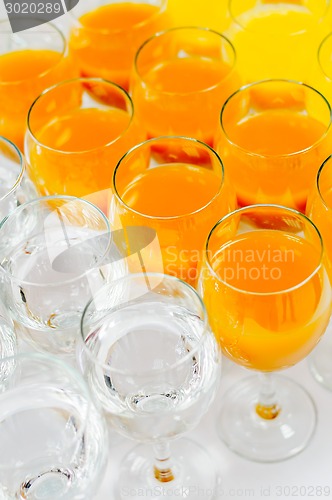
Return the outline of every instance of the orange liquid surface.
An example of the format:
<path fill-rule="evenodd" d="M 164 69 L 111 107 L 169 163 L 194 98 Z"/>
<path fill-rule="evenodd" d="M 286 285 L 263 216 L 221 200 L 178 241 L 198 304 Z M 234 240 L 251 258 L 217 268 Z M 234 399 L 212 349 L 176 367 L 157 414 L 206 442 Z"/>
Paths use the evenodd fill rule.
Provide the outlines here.
<path fill-rule="evenodd" d="M 324 331 L 329 320 L 330 310 L 330 286 L 324 267 L 301 286 L 296 287 L 314 272 L 320 260 L 320 254 L 311 244 L 295 235 L 280 231 L 263 230 L 241 234 L 222 248 L 216 255 L 211 264 L 220 281 L 205 268 L 203 276 L 204 297 L 212 327 L 226 355 L 239 364 L 258 370 L 271 371 L 291 366 L 307 356 L 316 344 Z"/>
<path fill-rule="evenodd" d="M 159 7 L 145 3 L 134 3 L 125 2 L 121 3 L 105 5 L 83 15 L 79 20 L 81 26 L 72 30 L 70 40 L 70 48 L 80 67 L 83 76 L 99 76 L 117 83 L 125 89 L 129 88 L 129 75 L 136 51 L 144 40 L 156 32 L 166 27 L 166 14 L 159 11 Z"/>
<path fill-rule="evenodd" d="M 291 155 L 309 148 L 322 138 L 326 130 L 325 125 L 312 117 L 291 112 L 276 110 L 270 110 L 250 117 L 232 126 L 225 125 L 225 130 L 230 141 L 245 150 L 263 156 L 259 157 L 253 156 L 226 141 L 225 137 L 220 137 L 216 147 L 224 161 L 226 169 L 236 190 L 240 206 L 256 203 L 277 203 L 304 211 L 309 189 L 314 181 L 320 161 L 320 156 L 323 162 L 327 150 L 323 143 L 318 147 L 306 153 L 282 157 L 282 155 Z"/>
<path fill-rule="evenodd" d="M 139 130 L 130 120 L 130 115 L 121 109 L 112 109 L 106 110 L 90 108 L 74 111 L 69 114 L 56 117 L 35 133 L 36 139 L 48 148 L 38 147 L 35 142 L 31 141 L 30 152 L 30 170 L 37 187 L 42 194 L 68 194 L 78 196 L 83 196 L 103 190 L 111 187 L 112 175 L 116 164 L 126 151 L 136 143 L 143 139 Z"/>
<path fill-rule="evenodd" d="M 228 96 L 240 84 L 237 76 L 230 66 L 219 60 L 200 57 L 188 57 L 175 59 L 161 63 L 151 69 L 146 73 L 140 73 L 140 78 L 136 77 L 133 87 L 133 97 L 139 118 L 144 122 L 150 137 L 156 137 L 162 135 L 183 135 L 199 139 L 211 145 L 217 129 L 221 105 Z"/>
<path fill-rule="evenodd" d="M 26 126 L 26 119 L 29 108 L 32 103 L 44 89 L 62 80 L 69 78 L 74 77 L 76 73 L 74 68 L 70 66 L 68 60 L 62 56 L 59 52 L 48 50 L 21 50 L 0 55 L 0 135 L 4 135 L 11 140 L 22 149 L 23 147 L 23 138 Z"/>
<path fill-rule="evenodd" d="M 228 207 L 227 193 L 224 188 L 217 194 L 222 180 L 216 173 L 202 167 L 193 166 L 186 164 L 175 164 L 171 166 L 160 166 L 148 170 L 130 184 L 123 194 L 122 199 L 128 206 L 142 214 L 147 214 L 157 218 L 151 219 L 130 211 L 123 206 L 120 210 L 120 218 L 124 226 L 137 225 L 149 226 L 156 230 L 159 240 L 165 273 L 175 275 L 191 283 L 196 282 L 197 264 L 200 260 L 206 237 L 216 221 L 232 207 Z M 168 219 L 160 219 L 156 217 L 175 217 Z M 211 204 L 205 207 L 215 197 Z"/>

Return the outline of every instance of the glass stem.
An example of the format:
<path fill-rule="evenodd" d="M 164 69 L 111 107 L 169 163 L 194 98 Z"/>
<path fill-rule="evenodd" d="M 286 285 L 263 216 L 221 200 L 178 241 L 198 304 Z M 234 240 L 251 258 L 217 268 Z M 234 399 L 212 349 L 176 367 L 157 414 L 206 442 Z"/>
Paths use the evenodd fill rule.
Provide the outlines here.
<path fill-rule="evenodd" d="M 170 450 L 170 446 L 169 442 L 163 442 L 165 441 L 156 443 L 153 447 L 155 459 L 154 468 L 154 475 L 157 480 L 162 483 L 169 482 L 175 479 L 172 470 L 172 466 Z"/>
<path fill-rule="evenodd" d="M 280 408 L 277 402 L 277 398 L 275 388 L 273 376 L 271 373 L 260 373 L 260 389 L 259 398 L 258 402 L 256 406 L 256 413 L 262 418 L 266 420 L 271 420 L 277 417 L 280 412 Z"/>

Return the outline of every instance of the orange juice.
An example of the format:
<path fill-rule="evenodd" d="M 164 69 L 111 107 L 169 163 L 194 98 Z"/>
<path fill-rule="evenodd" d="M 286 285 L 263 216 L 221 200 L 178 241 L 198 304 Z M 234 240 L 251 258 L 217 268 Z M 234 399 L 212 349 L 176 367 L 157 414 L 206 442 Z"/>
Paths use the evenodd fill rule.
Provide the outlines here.
<path fill-rule="evenodd" d="M 272 0 L 257 1 L 241 0 L 230 0 L 230 11 L 234 19 L 229 28 L 225 33 L 235 46 L 238 58 L 238 71 L 246 83 L 268 78 L 287 78 L 302 81 L 306 80 L 307 73 L 315 60 L 319 42 L 329 30 L 329 24 L 327 18 L 327 0 L 286 0 L 282 1 Z"/>
<path fill-rule="evenodd" d="M 324 267 L 318 267 L 320 262 L 320 252 L 309 242 L 296 235 L 280 230 L 263 230 L 240 234 L 219 249 L 210 261 L 214 274 L 206 268 L 203 271 L 203 296 L 210 318 L 211 325 L 226 355 L 243 366 L 263 371 L 270 371 L 288 367 L 293 365 L 305 357 L 315 346 L 327 325 L 330 317 L 330 286 Z"/>
<path fill-rule="evenodd" d="M 328 145 L 323 141 L 320 146 L 313 147 L 324 135 L 326 131 L 326 125 L 307 114 L 284 110 L 271 109 L 256 114 L 248 115 L 245 119 L 223 126 L 228 138 L 222 133 L 217 141 L 216 149 L 224 160 L 225 167 L 236 190 L 239 204 L 243 206 L 258 203 L 276 203 L 304 211 L 309 190 L 315 179 L 319 165 L 326 155 Z"/>
<path fill-rule="evenodd" d="M 147 3 L 121 2 L 101 6 L 81 16 L 71 32 L 69 44 L 72 53 L 79 65 L 82 76 L 97 76 L 115 82 L 127 90 L 129 86 L 129 75 L 136 51 L 142 42 L 156 32 L 167 26 L 167 19 L 164 7 Z"/>
<path fill-rule="evenodd" d="M 121 194 L 122 202 L 126 205 L 119 205 L 120 218 L 123 226 L 131 226 L 135 225 L 148 226 L 156 230 L 162 254 L 165 273 L 177 276 L 191 283 L 195 283 L 197 276 L 197 265 L 201 258 L 201 254 L 208 232 L 221 216 L 230 210 L 231 198 L 227 199 L 227 191 L 223 185 L 221 175 L 207 168 L 183 163 L 175 163 L 168 165 L 161 165 L 147 170 L 134 179 Z"/>
<path fill-rule="evenodd" d="M 172 22 L 175 26 L 204 26 L 222 32 L 226 29 L 229 23 L 228 0 L 205 0 L 204 4 L 202 4 L 202 0 L 168 0 L 167 8 Z"/>
<path fill-rule="evenodd" d="M 38 130 L 34 130 L 34 140 L 29 140 L 29 160 L 30 174 L 41 195 L 60 194 L 67 194 L 81 197 L 110 188 L 113 171 L 117 163 L 123 154 L 135 144 L 144 138 L 136 123 L 131 120 L 131 116 L 124 110 L 113 108 L 107 109 L 88 108 L 84 109 L 77 109 L 68 114 L 59 115 L 55 113 L 53 118 Z"/>
<path fill-rule="evenodd" d="M 68 58 L 64 57 L 62 53 L 51 50 L 33 50 L 28 49 L 5 53 L 0 56 L 0 135 L 6 136 L 21 149 L 23 149 L 23 139 L 26 127 L 26 119 L 29 108 L 32 103 L 44 89 L 62 80 L 71 78 L 77 75 L 75 69 L 71 64 Z"/>
<path fill-rule="evenodd" d="M 221 105 L 232 91 L 236 90 L 239 83 L 237 76 L 230 65 L 220 60 L 206 57 L 183 57 L 159 63 L 152 67 L 145 73 L 140 72 L 133 85 L 133 99 L 136 106 L 137 115 L 145 125 L 150 137 L 155 137 L 165 135 L 183 135 L 199 139 L 211 146 L 217 129 Z"/>

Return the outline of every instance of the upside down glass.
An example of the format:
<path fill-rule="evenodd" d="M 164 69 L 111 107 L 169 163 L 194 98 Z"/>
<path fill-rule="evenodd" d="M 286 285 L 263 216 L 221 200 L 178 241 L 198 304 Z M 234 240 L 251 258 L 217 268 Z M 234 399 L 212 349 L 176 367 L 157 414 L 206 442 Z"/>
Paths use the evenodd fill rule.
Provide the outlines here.
<path fill-rule="evenodd" d="M 294 365 L 307 356 L 316 345 L 326 329 L 331 314 L 331 289 L 323 256 L 323 247 L 320 234 L 312 222 L 299 212 L 277 205 L 257 205 L 240 209 L 224 217 L 212 230 L 209 236 L 199 286 L 209 315 L 211 326 L 226 356 L 241 366 L 261 372 L 259 376 L 244 379 L 229 390 L 223 399 L 218 425 L 221 437 L 230 448 L 246 458 L 266 462 L 278 461 L 294 455 L 303 450 L 310 440 L 316 425 L 316 411 L 313 401 L 303 388 L 287 378 L 274 376 L 274 372 Z"/>
<path fill-rule="evenodd" d="M 80 374 L 57 358 L 36 353 L 26 353 L 0 360 L 0 496 L 2 500 L 22 499 L 31 500 L 80 500 L 84 498 L 93 498 L 99 486 L 105 470 L 107 455 L 107 430 L 103 419 L 91 397 L 89 391 Z"/>
<path fill-rule="evenodd" d="M 120 260 L 114 265 L 108 261 L 111 237 L 108 220 L 101 211 L 87 201 L 71 197 L 45 197 L 27 203 L 17 208 L 0 226 L 0 275 L 2 280 L 1 295 L 8 312 L 13 319 L 18 336 L 29 343 L 36 349 L 64 355 L 73 356 L 79 329 L 80 316 L 92 294 L 110 279 L 115 278 L 118 270 L 125 264 Z"/>
<path fill-rule="evenodd" d="M 326 262 L 331 283 L 332 283 L 332 235 L 331 231 L 332 223 L 332 156 L 329 156 L 321 166 L 318 172 L 316 183 L 312 190 L 308 200 L 307 213 L 318 228 L 321 233 L 326 251 Z M 331 330 L 332 326 L 330 322 L 327 332 L 322 341 L 313 352 L 309 358 L 309 364 L 311 371 L 318 382 L 328 389 L 332 391 L 332 369 L 331 365 L 332 355 L 332 347 Z"/>
<path fill-rule="evenodd" d="M 332 136 L 331 119 L 331 108 L 324 96 L 314 89 L 302 83 L 285 80 L 268 80 L 246 85 L 230 96 L 223 106 L 220 117 L 220 128 L 215 143 L 215 148 L 223 159 L 226 171 L 236 191 L 238 202 L 240 206 L 258 203 L 278 203 L 304 212 L 309 191 L 314 183 L 319 166 L 329 153 Z"/>
<path fill-rule="evenodd" d="M 220 217 L 235 208 L 235 196 L 225 177 L 221 159 L 209 146 L 193 139 L 178 137 L 162 137 L 147 141 L 130 150 L 120 161 L 114 172 L 113 185 L 114 197 L 111 210 L 111 222 L 117 215 L 123 228 L 134 226 L 142 226 L 155 230 L 160 245 L 150 254 L 150 270 L 174 275 L 194 285 L 197 280 L 197 270 L 202 254 L 205 240 L 210 229 Z"/>
<path fill-rule="evenodd" d="M 200 492 L 204 489 L 207 499 L 212 499 L 216 483 L 216 474 L 214 465 L 206 451 L 198 445 L 186 439 L 174 440 L 195 427 L 208 409 L 215 395 L 220 375 L 220 353 L 216 342 L 207 322 L 205 308 L 198 294 L 187 284 L 173 277 L 150 273 L 130 275 L 109 285 L 96 293 L 84 312 L 81 325 L 83 342 L 84 373 L 92 391 L 100 402 L 115 429 L 123 435 L 141 443 L 128 454 L 122 463 L 116 489 L 115 498 L 125 498 L 130 490 L 133 499 L 140 498 L 140 491 L 147 490 L 152 498 L 157 498 L 161 490 L 164 496 L 175 496 L 172 492 L 183 491 L 186 498 L 201 499 Z"/>

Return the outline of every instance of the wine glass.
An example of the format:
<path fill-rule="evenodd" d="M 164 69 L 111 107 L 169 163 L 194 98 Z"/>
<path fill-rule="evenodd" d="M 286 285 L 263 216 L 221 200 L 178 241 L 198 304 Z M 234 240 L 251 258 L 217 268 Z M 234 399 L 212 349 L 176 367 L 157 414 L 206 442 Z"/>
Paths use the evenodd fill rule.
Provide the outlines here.
<path fill-rule="evenodd" d="M 12 142 L 5 138 L 0 136 L 0 179 L 1 183 L 0 188 L 0 221 L 11 213 L 16 207 L 29 200 L 38 197 L 34 186 L 27 174 L 25 165 L 25 161 L 20 151 Z"/>
<path fill-rule="evenodd" d="M 91 397 L 89 391 L 80 374 L 61 360 L 44 354 L 34 353 L 26 353 L 0 360 L 0 490 L 0 499 L 9 500 L 14 498 L 32 500 L 44 499 L 51 500 L 79 500 L 93 497 L 99 486 L 105 469 L 107 454 L 106 440 L 107 430 L 102 416 Z"/>
<path fill-rule="evenodd" d="M 252 82 L 268 78 L 287 78 L 301 81 L 305 80 L 316 58 L 316 50 L 322 37 L 328 33 L 331 20 L 329 0 L 270 0 L 229 0 L 229 13 L 231 20 L 230 25 L 224 32 L 232 42 L 237 53 L 237 64 L 238 70 L 245 83 Z"/>
<path fill-rule="evenodd" d="M 127 490 L 133 492 L 133 498 L 139 498 L 139 492 L 148 489 L 152 498 L 157 498 L 159 491 L 185 491 L 189 498 L 201 498 L 200 491 L 204 490 L 209 500 L 216 486 L 215 468 L 207 452 L 197 444 L 185 439 L 174 441 L 178 437 L 196 427 L 213 400 L 220 374 L 220 355 L 214 336 L 209 328 L 203 303 L 193 288 L 174 277 L 151 273 L 129 275 L 109 285 L 95 294 L 83 313 L 81 329 L 84 346 L 84 373 L 92 391 L 99 400 L 114 428 L 123 435 L 141 443 L 127 455 L 122 463 L 116 489 L 116 498 L 125 498 Z"/>
<path fill-rule="evenodd" d="M 221 159 L 209 146 L 194 139 L 179 137 L 162 137 L 149 140 L 133 148 L 121 160 L 114 171 L 113 184 L 114 197 L 112 201 L 110 213 L 112 227 L 117 219 L 124 229 L 131 226 L 140 226 L 152 229 L 156 232 L 160 244 L 150 254 L 148 261 L 150 266 L 149 270 L 175 275 L 191 284 L 195 284 L 197 280 L 197 269 L 203 251 L 204 243 L 210 229 L 220 217 L 235 208 L 235 196 L 225 176 Z"/>
<path fill-rule="evenodd" d="M 285 80 L 266 80 L 243 86 L 226 101 L 221 111 L 219 132 L 215 142 L 215 148 L 224 160 L 225 169 L 237 193 L 238 204 L 242 206 L 259 203 L 272 203 L 281 204 L 304 212 L 309 191 L 314 182 L 318 167 L 329 153 L 332 134 L 331 123 L 331 108 L 325 97 L 313 88 L 302 83 Z"/>
<path fill-rule="evenodd" d="M 28 129 L 25 142 L 25 151 L 30 175 L 41 195 L 70 195 L 82 197 L 95 194 L 94 202 L 106 212 L 109 199 L 110 190 L 114 168 L 119 160 L 131 147 L 145 139 L 145 133 L 135 117 L 133 105 L 130 97 L 124 90 L 113 83 L 96 78 L 82 78 L 61 83 L 43 92 L 31 106 L 28 117 Z M 98 204 L 98 194 L 100 199 Z"/>
<path fill-rule="evenodd" d="M 136 54 L 131 86 L 132 95 L 138 118 L 145 127 L 149 137 L 172 135 L 178 135 L 196 138 L 212 146 L 213 138 L 218 127 L 218 111 L 228 96 L 240 87 L 240 81 L 236 69 L 236 56 L 234 48 L 227 38 L 219 33 L 206 28 L 188 28 L 181 27 L 171 29 L 154 35 L 141 46 Z"/>
<path fill-rule="evenodd" d="M 31 201 L 17 208 L 0 226 L 0 273 L 2 281 L 1 291 L 2 299 L 13 321 L 19 338 L 29 343 L 36 349 L 71 357 L 75 354 L 75 347 L 79 329 L 80 316 L 92 294 L 109 280 L 121 276 L 125 269 L 125 261 L 120 259 L 112 263 L 114 252 L 108 220 L 101 211 L 87 201 L 71 197 L 55 197 L 42 198 Z"/>
<path fill-rule="evenodd" d="M 29 108 L 32 103 L 44 89 L 62 80 L 76 77 L 78 73 L 72 61 L 69 57 L 67 49 L 67 43 L 63 35 L 55 25 L 49 23 L 16 33 L 13 33 L 8 19 L 0 21 L 0 107 L 1 111 L 0 134 L 8 138 L 22 150 L 26 124 L 26 118 Z"/>
<path fill-rule="evenodd" d="M 221 437 L 230 448 L 242 456 L 256 461 L 271 462 L 285 459 L 302 451 L 308 443 L 316 427 L 316 411 L 313 401 L 304 388 L 285 377 L 273 376 L 273 372 L 292 366 L 307 356 L 319 341 L 328 324 L 331 310 L 331 288 L 323 259 L 323 248 L 320 234 L 312 222 L 303 214 L 285 207 L 273 205 L 255 205 L 240 209 L 224 217 L 211 231 L 206 246 L 205 258 L 201 273 L 199 287 L 209 315 L 211 326 L 226 356 L 236 363 L 261 373 L 241 381 L 229 390 L 223 398 L 221 412 L 218 418 L 218 428 Z"/>
<path fill-rule="evenodd" d="M 80 68 L 81 76 L 88 77 L 101 77 L 115 82 L 128 91 L 130 73 L 136 51 L 143 41 L 155 33 L 168 27 L 168 15 L 166 9 L 166 0 L 131 0 L 127 1 L 93 0 L 86 0 L 81 2 L 70 12 L 72 23 L 69 39 L 70 52 Z"/>
<path fill-rule="evenodd" d="M 312 190 L 308 200 L 307 214 L 318 228 L 321 233 L 326 251 L 326 263 L 331 283 L 332 283 L 332 237 L 331 233 L 332 213 L 332 156 L 329 156 L 323 163 L 318 171 L 316 183 Z M 331 322 L 330 324 L 327 333 L 308 359 L 311 371 L 318 382 L 328 389 L 332 391 L 332 370 L 331 365 L 332 353 Z"/>

